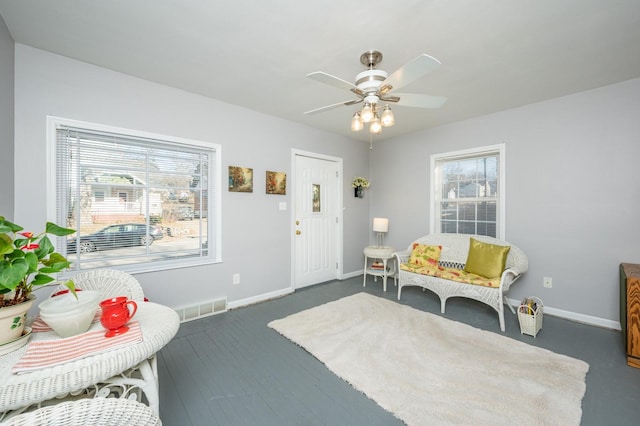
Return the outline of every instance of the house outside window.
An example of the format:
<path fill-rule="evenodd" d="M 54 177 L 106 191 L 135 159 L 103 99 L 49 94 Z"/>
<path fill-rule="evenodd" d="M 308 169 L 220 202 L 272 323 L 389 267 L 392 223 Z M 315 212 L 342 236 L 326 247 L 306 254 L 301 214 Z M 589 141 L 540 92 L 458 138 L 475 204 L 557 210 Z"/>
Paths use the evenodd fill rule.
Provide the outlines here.
<path fill-rule="evenodd" d="M 504 239 L 504 189 L 505 185 L 504 170 L 504 143 L 481 148 L 431 155 L 431 192 L 432 196 L 431 211 L 431 233 L 451 233 L 484 235 Z"/>
<path fill-rule="evenodd" d="M 75 229 L 77 234 L 56 240 L 57 249 L 66 253 L 73 266 L 74 271 L 108 267 L 134 272 L 172 268 L 220 261 L 220 146 L 214 144 L 57 118 L 48 117 L 48 127 L 51 192 L 55 201 L 56 223 Z"/>

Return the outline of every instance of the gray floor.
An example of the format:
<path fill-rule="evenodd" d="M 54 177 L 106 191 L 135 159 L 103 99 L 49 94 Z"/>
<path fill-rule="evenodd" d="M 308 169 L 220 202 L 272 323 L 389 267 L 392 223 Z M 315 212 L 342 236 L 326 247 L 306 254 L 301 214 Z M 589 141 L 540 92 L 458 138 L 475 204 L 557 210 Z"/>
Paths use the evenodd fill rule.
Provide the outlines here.
<path fill-rule="evenodd" d="M 396 293 L 392 283 L 387 293 L 382 292 L 380 280 L 375 284 L 372 278 L 364 289 L 360 277 L 311 286 L 288 296 L 182 324 L 177 336 L 160 352 L 159 361 L 161 418 L 165 426 L 206 425 L 397 425 L 404 424 L 382 409 L 374 402 L 331 373 L 318 361 L 305 351 L 267 327 L 268 322 L 311 307 L 362 291 L 396 301 Z M 520 333 L 517 317 L 508 312 L 506 316 L 506 336 L 586 361 L 591 366 L 587 376 L 587 390 L 583 402 L 582 425 L 640 425 L 640 370 L 627 366 L 620 332 L 585 325 L 545 315 L 543 328 L 535 338 Z M 447 302 L 447 318 L 467 323 L 479 328 L 500 333 L 496 312 L 479 303 L 459 298 Z M 439 314 L 439 301 L 434 294 L 415 288 L 404 288 L 401 302 L 422 310 Z"/>

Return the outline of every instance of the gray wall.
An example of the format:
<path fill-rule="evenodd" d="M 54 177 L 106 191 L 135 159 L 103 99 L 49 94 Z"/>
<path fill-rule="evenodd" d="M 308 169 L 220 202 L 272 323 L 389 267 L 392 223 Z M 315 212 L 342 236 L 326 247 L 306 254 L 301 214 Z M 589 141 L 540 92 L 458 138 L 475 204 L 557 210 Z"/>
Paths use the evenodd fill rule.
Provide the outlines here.
<path fill-rule="evenodd" d="M 412 240 L 429 232 L 429 161 L 432 154 L 500 143 L 506 143 L 506 239 L 524 250 L 529 256 L 530 270 L 512 289 L 508 297 L 518 300 L 526 296 L 539 296 L 551 312 L 611 327 L 619 321 L 618 292 L 618 265 L 622 262 L 640 262 L 640 230 L 637 213 L 640 209 L 640 182 L 637 165 L 640 154 L 640 119 L 640 78 L 613 85 L 444 126 L 377 144 L 371 154 L 371 216 L 390 217 L 390 229 L 386 242 L 398 248 L 406 248 Z M 542 288 L 543 276 L 553 277 L 553 289 Z"/>
<path fill-rule="evenodd" d="M 368 238 L 366 223 L 369 211 L 368 202 L 353 198 L 350 186 L 351 176 L 368 174 L 368 145 L 176 89 L 153 83 L 22 45 L 16 44 L 16 135 L 15 156 L 18 164 L 30 164 L 28 174 L 21 173 L 16 185 L 15 215 L 21 222 L 38 229 L 44 226 L 46 219 L 46 188 L 45 119 L 48 115 L 217 143 L 222 146 L 222 253 L 223 263 L 212 265 L 136 275 L 150 299 L 174 307 L 187 306 L 202 301 L 227 296 L 230 302 L 253 301 L 285 291 L 290 287 L 291 261 L 290 238 L 292 230 L 290 193 L 292 186 L 289 181 L 289 194 L 282 196 L 264 194 L 266 170 L 285 171 L 291 177 L 291 149 L 296 149 L 344 158 L 344 270 L 346 274 L 361 269 L 362 249 Z M 228 193 L 225 184 L 229 165 L 254 168 L 254 193 Z M 236 286 L 231 285 L 233 273 L 241 273 L 241 284 Z M 278 204 L 286 200 L 289 210 L 280 212 Z"/>
<path fill-rule="evenodd" d="M 254 194 L 222 192 L 223 236 L 223 264 L 137 275 L 150 299 L 176 307 L 227 295 L 231 302 L 251 301 L 280 292 L 290 287 L 290 211 L 278 211 L 278 203 L 291 197 L 262 194 L 265 169 L 290 172 L 291 148 L 344 158 L 344 273 L 351 276 L 362 269 L 362 247 L 374 239 L 369 220 L 377 215 L 391 218 L 387 244 L 404 249 L 411 241 L 429 231 L 429 158 L 430 154 L 504 142 L 506 146 L 507 202 L 506 239 L 524 249 L 529 255 L 530 271 L 512 288 L 511 299 L 534 295 L 541 297 L 550 312 L 612 327 L 618 320 L 617 266 L 621 262 L 640 262 L 640 250 L 636 249 L 640 231 L 634 221 L 640 198 L 640 191 L 634 165 L 640 151 L 638 113 L 640 109 L 640 79 L 448 125 L 384 142 L 376 142 L 371 153 L 366 144 L 139 79 L 16 44 L 15 101 L 15 164 L 29 164 L 29 173 L 21 173 L 15 184 L 15 217 L 28 226 L 41 227 L 46 219 L 45 116 L 50 115 L 212 142 L 222 144 L 223 181 L 229 165 L 253 167 L 256 175 Z M 370 176 L 372 184 L 364 199 L 353 199 L 350 181 L 354 175 Z M 543 275 L 554 279 L 553 289 L 542 288 Z M 231 274 L 241 273 L 242 284 L 231 286 Z M 11 106 L 3 98 L 1 109 L 11 111 Z M 1 46 L 0 57 L 13 59 Z"/>
<path fill-rule="evenodd" d="M 0 156 L 0 215 L 13 220 L 14 206 L 14 42 L 1 16 L 0 17 L 0 148 L 2 152 Z"/>

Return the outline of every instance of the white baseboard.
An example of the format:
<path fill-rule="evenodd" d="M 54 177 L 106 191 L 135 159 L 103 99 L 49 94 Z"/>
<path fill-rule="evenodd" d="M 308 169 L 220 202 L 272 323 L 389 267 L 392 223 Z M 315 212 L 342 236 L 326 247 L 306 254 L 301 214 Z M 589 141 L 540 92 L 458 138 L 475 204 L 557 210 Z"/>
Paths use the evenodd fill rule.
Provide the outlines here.
<path fill-rule="evenodd" d="M 602 318 L 573 312 L 549 307 L 545 305 L 544 308 L 544 313 L 569 320 L 599 327 L 617 330 L 621 330 L 621 326 L 620 322 Z M 505 298 L 509 304 L 516 308 L 520 305 L 520 301 L 512 299 Z"/>
<path fill-rule="evenodd" d="M 249 305 L 261 302 L 271 299 L 284 296 L 290 294 L 294 292 L 293 288 L 288 287 L 288 288 L 283 289 L 272 292 L 259 295 L 244 299 L 234 301 L 228 303 L 228 309 L 234 309 L 240 307 Z"/>
<path fill-rule="evenodd" d="M 292 293 L 296 290 L 293 288 L 284 288 L 286 289 L 277 290 L 273 292 L 263 294 L 244 299 L 228 302 L 228 309 L 234 309 L 245 306 L 269 300 L 275 298 L 284 296 Z M 362 270 L 344 274 L 343 275 L 342 280 L 351 278 L 363 275 L 363 270 Z"/>
<path fill-rule="evenodd" d="M 364 273 L 363 269 L 358 271 L 356 271 L 345 274 L 343 274 L 343 280 L 359 276 L 362 276 Z"/>
<path fill-rule="evenodd" d="M 269 300 L 275 298 L 284 296 L 292 293 L 296 290 L 293 288 L 284 288 L 286 289 L 277 290 L 273 292 L 263 294 L 244 299 L 228 302 L 227 309 L 234 309 L 245 306 Z M 363 270 L 352 272 L 343 275 L 342 280 L 351 278 L 363 275 Z"/>
<path fill-rule="evenodd" d="M 621 330 L 620 322 L 589 315 L 553 308 L 545 305 L 544 312 L 549 315 L 604 328 L 617 330 Z M 291 288 L 286 288 L 280 290 L 255 296 L 245 299 L 234 301 L 228 303 L 228 309 L 233 309 L 265 301 L 271 299 L 284 296 L 293 293 L 295 289 Z M 363 275 L 363 271 L 359 270 L 345 274 L 343 274 L 343 279 L 347 279 Z M 516 309 L 520 304 L 520 300 L 505 298 L 507 302 Z"/>

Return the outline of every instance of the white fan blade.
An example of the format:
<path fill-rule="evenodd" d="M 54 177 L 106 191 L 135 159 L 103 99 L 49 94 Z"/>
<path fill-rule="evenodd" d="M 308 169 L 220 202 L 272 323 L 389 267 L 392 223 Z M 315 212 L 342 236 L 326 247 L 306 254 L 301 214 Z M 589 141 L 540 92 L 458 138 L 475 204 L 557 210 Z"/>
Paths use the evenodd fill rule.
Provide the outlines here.
<path fill-rule="evenodd" d="M 336 108 L 341 106 L 350 105 L 361 102 L 362 100 L 360 99 L 358 100 L 350 100 L 326 106 L 312 110 L 304 112 L 305 115 L 308 115 L 326 111 L 332 109 Z"/>
<path fill-rule="evenodd" d="M 410 107 L 429 108 L 439 108 L 447 101 L 447 97 L 418 94 L 409 94 L 395 93 L 393 94 L 401 99 L 397 103 L 397 105 Z"/>
<path fill-rule="evenodd" d="M 326 84 L 343 89 L 350 90 L 358 88 L 355 85 L 347 81 L 326 73 L 319 71 L 311 73 L 306 76 L 307 77 L 322 83 Z"/>
<path fill-rule="evenodd" d="M 438 60 L 426 54 L 422 54 L 413 60 L 409 62 L 391 74 L 383 81 L 382 85 L 391 85 L 393 90 L 403 87 L 434 70 L 436 68 L 441 64 Z"/>

